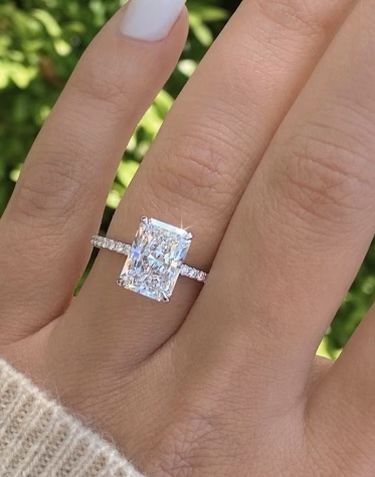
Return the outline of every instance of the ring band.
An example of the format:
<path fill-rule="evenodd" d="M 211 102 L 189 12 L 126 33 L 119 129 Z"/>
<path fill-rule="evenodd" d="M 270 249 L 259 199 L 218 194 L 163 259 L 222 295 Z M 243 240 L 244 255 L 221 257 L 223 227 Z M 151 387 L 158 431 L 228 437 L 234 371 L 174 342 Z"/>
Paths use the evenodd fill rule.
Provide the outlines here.
<path fill-rule="evenodd" d="M 91 240 L 91 243 L 95 248 L 112 251 L 121 255 L 128 256 L 131 250 L 132 245 L 121 241 L 109 238 L 99 235 L 94 235 Z M 205 283 L 208 274 L 194 267 L 190 266 L 186 264 L 182 264 L 180 274 L 182 277 L 186 277 L 197 281 L 203 283 Z"/>
<path fill-rule="evenodd" d="M 99 235 L 94 235 L 91 240 L 91 244 L 97 248 L 111 251 L 128 257 L 118 280 L 117 284 L 122 287 L 161 302 L 169 302 L 179 276 L 186 277 L 202 283 L 206 281 L 208 273 L 188 265 L 184 261 L 192 240 L 192 234 L 184 229 L 176 227 L 152 218 L 142 217 L 134 242 L 131 244 Z"/>

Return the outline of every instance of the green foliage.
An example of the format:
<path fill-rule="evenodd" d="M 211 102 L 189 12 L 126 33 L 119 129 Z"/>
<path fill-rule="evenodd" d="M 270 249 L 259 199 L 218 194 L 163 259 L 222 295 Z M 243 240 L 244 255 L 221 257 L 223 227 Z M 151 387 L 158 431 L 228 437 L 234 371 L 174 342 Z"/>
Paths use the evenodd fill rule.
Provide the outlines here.
<path fill-rule="evenodd" d="M 0 0 L 0 215 L 4 210 L 18 176 L 21 165 L 39 129 L 69 76 L 78 59 L 89 42 L 108 17 L 114 13 L 120 4 L 120 0 Z M 161 124 L 173 101 L 222 27 L 225 21 L 238 4 L 238 0 L 188 0 L 191 29 L 188 42 L 176 69 L 165 88 L 158 96 L 140 123 L 130 143 L 126 155 L 120 165 L 116 179 L 108 198 L 103 228 L 107 227 L 112 214 Z M 339 312 L 320 349 L 321 353 L 332 356 L 337 354 L 357 325 L 375 297 L 375 248 L 374 244 L 352 288 Z"/>

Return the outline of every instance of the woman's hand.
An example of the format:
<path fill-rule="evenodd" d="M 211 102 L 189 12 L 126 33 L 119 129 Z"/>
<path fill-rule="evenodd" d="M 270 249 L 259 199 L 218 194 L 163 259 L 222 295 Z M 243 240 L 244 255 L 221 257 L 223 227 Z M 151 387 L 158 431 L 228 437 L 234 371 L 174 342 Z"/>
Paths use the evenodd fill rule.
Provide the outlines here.
<path fill-rule="evenodd" d="M 186 13 L 182 13 L 165 38 L 134 38 L 130 25 L 147 17 L 144 0 L 132 0 L 133 4 L 114 17 L 89 47 L 31 150 L 11 202 L 0 224 L 0 353 L 101 431 L 109 434 L 142 471 L 151 476 L 347 476 L 366 477 L 372 475 L 375 464 L 374 354 L 375 316 L 366 318 L 336 364 L 315 358 L 315 351 L 360 265 L 375 231 L 375 29 L 375 3 L 371 0 L 245 0 L 179 98 L 114 217 L 108 236 L 131 242 L 142 214 L 173 224 L 188 226 L 195 235 L 188 262 L 211 272 L 205 287 L 181 277 L 170 304 L 161 304 L 117 287 L 116 280 L 125 260 L 120 255 L 101 252 L 79 296 L 72 301 L 72 291 L 89 257 L 91 235 L 97 231 L 104 202 L 120 157 L 139 118 L 173 67 L 186 35 Z"/>

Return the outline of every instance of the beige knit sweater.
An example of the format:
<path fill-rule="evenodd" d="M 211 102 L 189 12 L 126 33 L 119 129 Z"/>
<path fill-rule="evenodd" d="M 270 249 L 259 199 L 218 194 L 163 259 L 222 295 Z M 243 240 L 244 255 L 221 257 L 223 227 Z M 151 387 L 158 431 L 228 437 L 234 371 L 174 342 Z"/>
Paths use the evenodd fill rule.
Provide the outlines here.
<path fill-rule="evenodd" d="M 75 418 L 67 413 L 64 409 L 36 387 L 25 377 L 0 358 L 0 477 L 136 477 L 142 477 L 127 460 L 125 460 L 113 446 L 88 429 Z"/>

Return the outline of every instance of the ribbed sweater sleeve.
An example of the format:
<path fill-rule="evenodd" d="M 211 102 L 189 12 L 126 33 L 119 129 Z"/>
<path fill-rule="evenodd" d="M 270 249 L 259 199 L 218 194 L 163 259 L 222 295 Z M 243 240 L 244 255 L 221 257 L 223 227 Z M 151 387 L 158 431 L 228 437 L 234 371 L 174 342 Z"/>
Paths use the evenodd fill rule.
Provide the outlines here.
<path fill-rule="evenodd" d="M 0 477 L 138 477 L 142 477 L 126 459 L 121 456 L 115 447 L 87 428 L 77 419 L 68 413 L 57 403 L 40 390 L 28 379 L 0 358 Z"/>

